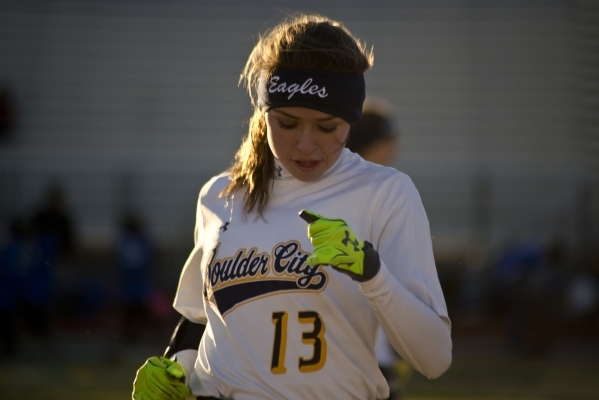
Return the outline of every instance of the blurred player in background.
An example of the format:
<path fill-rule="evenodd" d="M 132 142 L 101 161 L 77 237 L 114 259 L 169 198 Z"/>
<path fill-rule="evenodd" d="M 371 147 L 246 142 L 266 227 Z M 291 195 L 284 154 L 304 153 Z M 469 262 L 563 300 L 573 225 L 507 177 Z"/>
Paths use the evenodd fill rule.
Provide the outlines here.
<path fill-rule="evenodd" d="M 56 277 L 57 271 L 66 260 L 73 255 L 75 246 L 74 237 L 73 218 L 67 204 L 65 192 L 61 185 L 52 184 L 47 189 L 43 205 L 33 216 L 29 224 L 28 235 L 27 239 L 31 247 L 25 251 L 30 259 L 26 262 L 26 271 L 24 275 L 23 296 L 23 313 L 27 324 L 35 337 L 45 340 L 50 339 L 52 332 L 54 320 L 52 313 L 56 296 Z"/>
<path fill-rule="evenodd" d="M 396 351 L 416 369 L 431 379 L 445 373 L 451 362 L 450 323 L 434 262 L 428 222 L 418 193 L 409 177 L 396 170 L 368 162 L 345 148 L 351 127 L 360 120 L 365 93 L 364 74 L 373 64 L 372 54 L 339 23 L 322 17 L 302 15 L 286 20 L 262 36 L 251 53 L 240 80 L 247 85 L 255 108 L 247 134 L 230 170 L 211 179 L 200 192 L 196 217 L 195 246 L 181 273 L 174 308 L 183 315 L 164 357 L 152 357 L 136 372 L 133 399 L 184 399 L 188 397 L 231 399 L 388 399 L 389 388 L 377 362 L 374 349 L 380 325 Z"/>
<path fill-rule="evenodd" d="M 15 355 L 17 350 L 18 336 L 18 320 L 20 293 L 24 260 L 27 259 L 23 255 L 26 244 L 26 235 L 24 223 L 18 219 L 14 219 L 8 223 L 8 237 L 4 240 L 0 241 L 0 321 L 0 335 L 1 355 L 7 357 L 11 357 Z"/>
<path fill-rule="evenodd" d="M 384 100 L 379 98 L 367 97 L 365 101 L 361 120 L 351 128 L 349 137 L 346 147 L 351 151 L 358 154 L 365 160 L 385 166 L 389 166 L 395 161 L 399 154 L 399 131 L 393 120 L 391 104 Z"/>
<path fill-rule="evenodd" d="M 116 252 L 115 257 L 121 284 L 121 296 L 122 308 L 121 323 L 122 333 L 126 341 L 134 341 L 138 339 L 141 329 L 147 327 L 152 313 L 149 309 L 151 290 L 151 277 L 154 267 L 154 262 L 156 250 L 153 241 L 144 228 L 143 223 L 140 217 L 128 213 L 123 217 L 118 241 L 115 247 Z"/>

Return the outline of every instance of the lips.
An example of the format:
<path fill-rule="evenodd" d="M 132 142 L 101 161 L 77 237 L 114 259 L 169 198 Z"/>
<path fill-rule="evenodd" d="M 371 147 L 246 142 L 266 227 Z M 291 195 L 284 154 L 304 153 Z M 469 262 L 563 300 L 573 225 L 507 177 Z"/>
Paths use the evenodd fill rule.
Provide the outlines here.
<path fill-rule="evenodd" d="M 320 161 L 316 160 L 294 160 L 294 162 L 298 169 L 299 169 L 303 171 L 311 171 L 317 169 L 320 163 Z"/>

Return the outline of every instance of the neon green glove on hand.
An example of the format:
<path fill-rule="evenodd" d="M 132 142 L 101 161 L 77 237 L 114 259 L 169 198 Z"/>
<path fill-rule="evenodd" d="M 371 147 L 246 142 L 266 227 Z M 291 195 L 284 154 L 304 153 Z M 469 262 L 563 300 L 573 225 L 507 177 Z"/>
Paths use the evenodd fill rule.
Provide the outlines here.
<path fill-rule="evenodd" d="M 307 260 L 307 264 L 311 266 L 322 265 L 330 265 L 338 271 L 347 275 L 355 281 L 364 282 L 374 278 L 380 269 L 380 262 L 379 255 L 369 242 L 360 240 L 343 219 L 329 219 L 320 215 L 307 210 L 302 210 L 299 215 L 303 219 L 309 223 L 308 230 L 308 236 L 314 247 L 313 253 Z"/>
<path fill-rule="evenodd" d="M 185 384 L 185 369 L 181 364 L 164 357 L 150 357 L 137 372 L 135 380 L 133 384 L 133 391 L 132 398 L 135 400 L 183 400 L 190 396 L 191 392 Z"/>

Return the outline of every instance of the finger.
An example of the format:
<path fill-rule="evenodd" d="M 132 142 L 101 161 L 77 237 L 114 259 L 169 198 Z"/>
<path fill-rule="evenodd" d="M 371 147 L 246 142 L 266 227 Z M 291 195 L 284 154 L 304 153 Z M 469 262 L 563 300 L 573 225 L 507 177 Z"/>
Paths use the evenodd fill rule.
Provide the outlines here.
<path fill-rule="evenodd" d="M 157 399 L 171 399 L 180 394 L 182 385 L 185 389 L 187 387 L 177 379 L 169 375 L 165 369 L 161 371 L 154 371 L 148 378 L 146 382 L 147 392 L 151 393 L 151 395 Z"/>
<path fill-rule="evenodd" d="M 309 267 L 314 267 L 320 265 L 325 265 L 329 264 L 325 261 L 323 256 L 315 255 L 317 254 L 312 254 L 306 261 L 307 265 L 311 266 Z"/>
<path fill-rule="evenodd" d="M 176 362 L 165 357 L 160 357 L 160 359 L 166 366 L 166 371 L 172 376 L 178 379 L 184 378 L 185 376 L 185 372 L 182 366 Z"/>
<path fill-rule="evenodd" d="M 144 391 L 143 391 L 145 395 L 156 400 L 161 399 L 171 399 L 176 392 L 177 391 L 173 391 L 169 382 L 162 382 L 157 379 L 149 378 L 146 382 L 146 387 Z"/>
<path fill-rule="evenodd" d="M 301 210 L 299 214 L 300 217 L 309 224 L 318 221 L 320 218 L 320 216 L 308 210 Z"/>
<path fill-rule="evenodd" d="M 327 220 L 319 220 L 310 224 L 308 228 L 308 234 L 314 245 L 314 239 L 319 239 L 321 243 L 322 241 L 327 239 L 334 230 L 334 225 L 331 221 Z"/>
<path fill-rule="evenodd" d="M 172 396 L 176 396 L 185 398 L 189 396 L 189 388 L 182 382 L 178 379 L 167 374 L 163 377 L 167 380 L 162 382 L 161 381 L 162 385 L 161 389 L 165 392 Z"/>
<path fill-rule="evenodd" d="M 344 257 L 339 257 L 334 259 L 332 259 L 330 264 L 333 268 L 337 269 L 350 270 L 353 272 L 360 272 L 360 269 L 353 266 L 357 263 L 355 262 L 354 258 Z"/>
<path fill-rule="evenodd" d="M 144 396 L 143 395 L 143 391 L 148 389 L 147 388 L 147 384 L 145 375 L 142 370 L 137 372 L 133 385 L 133 396 L 132 396 L 134 400 L 142 400 Z"/>
<path fill-rule="evenodd" d="M 155 398 L 153 398 L 144 393 L 136 393 L 133 395 L 133 399 L 136 400 L 155 400 Z"/>
<path fill-rule="evenodd" d="M 168 358 L 163 356 L 160 356 L 158 357 L 159 361 L 160 361 L 166 365 L 166 367 L 170 366 L 174 364 L 175 364 L 175 362 Z"/>
<path fill-rule="evenodd" d="M 177 366 L 173 365 L 166 368 L 167 372 L 172 376 L 177 379 L 180 379 L 184 377 L 185 376 L 184 372 L 180 370 Z"/>
<path fill-rule="evenodd" d="M 146 368 L 153 368 L 151 367 L 157 368 L 161 368 L 166 369 L 167 365 L 158 357 L 150 357 L 146 362 Z"/>
<path fill-rule="evenodd" d="M 355 236 L 352 231 L 345 228 L 348 227 L 341 222 L 335 221 L 331 227 L 327 229 L 323 227 L 322 231 L 320 226 L 316 226 L 314 230 L 315 231 L 314 235 L 310 236 L 311 243 L 316 247 L 325 244 L 333 244 L 340 248 L 347 247 L 348 243 L 359 243 L 359 240 Z M 310 225 L 310 229 L 314 225 L 319 225 L 321 221 Z"/>
<path fill-rule="evenodd" d="M 321 265 L 326 265 L 330 264 L 335 257 L 342 255 L 337 248 L 331 245 L 324 245 L 319 247 L 316 247 L 313 253 L 307 260 L 308 265 L 312 266 Z"/>
<path fill-rule="evenodd" d="M 318 235 L 324 233 L 333 233 L 341 228 L 348 227 L 345 221 L 341 219 L 321 219 L 309 225 L 309 235 L 310 237 Z"/>
<path fill-rule="evenodd" d="M 333 268 L 339 271 L 344 272 L 351 271 L 354 273 L 360 274 L 362 270 L 358 270 L 353 266 L 356 264 L 354 260 L 345 256 L 341 256 L 329 258 L 324 258 L 316 256 L 317 257 L 309 257 L 306 262 L 310 267 L 321 265 L 329 265 Z"/>

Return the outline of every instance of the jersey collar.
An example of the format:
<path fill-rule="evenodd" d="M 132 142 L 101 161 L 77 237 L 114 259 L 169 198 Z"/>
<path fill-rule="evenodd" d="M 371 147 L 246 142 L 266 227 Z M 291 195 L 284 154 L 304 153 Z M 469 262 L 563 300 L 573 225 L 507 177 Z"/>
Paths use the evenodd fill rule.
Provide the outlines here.
<path fill-rule="evenodd" d="M 277 180 L 285 180 L 294 179 L 290 172 L 286 169 L 278 159 L 274 158 L 275 166 L 274 179 Z"/>
<path fill-rule="evenodd" d="M 355 157 L 360 157 L 344 148 L 338 160 L 320 177 L 317 180 L 309 182 L 302 182 L 293 177 L 289 171 L 285 169 L 285 167 L 281 165 L 280 161 L 275 158 L 275 164 L 274 183 L 273 190 L 277 191 L 280 190 L 290 190 L 310 186 L 318 183 L 324 180 L 327 180 L 329 176 L 333 175 L 344 169 L 348 166 Z"/>

